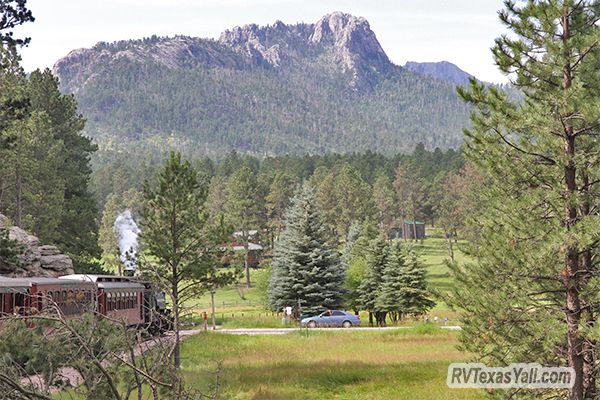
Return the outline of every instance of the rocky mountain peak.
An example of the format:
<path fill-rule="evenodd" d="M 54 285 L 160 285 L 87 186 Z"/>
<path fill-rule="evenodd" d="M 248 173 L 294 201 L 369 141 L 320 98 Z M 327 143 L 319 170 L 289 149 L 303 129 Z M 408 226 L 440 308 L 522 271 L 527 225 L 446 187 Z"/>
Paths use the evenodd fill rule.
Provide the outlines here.
<path fill-rule="evenodd" d="M 335 12 L 324 16 L 314 25 L 314 30 L 310 38 L 311 42 L 322 44 L 332 44 L 336 60 L 343 68 L 353 74 L 352 85 L 357 88 L 374 85 L 372 73 L 385 73 L 393 65 L 378 41 L 367 20 L 362 17 L 358 17 L 342 12 Z"/>
<path fill-rule="evenodd" d="M 279 67 L 285 64 L 293 64 L 297 58 L 296 54 L 299 46 L 311 48 L 321 54 L 330 54 L 329 58 L 343 71 L 351 74 L 351 85 L 356 89 L 370 89 L 375 83 L 377 74 L 385 73 L 392 65 L 365 18 L 354 16 L 340 11 L 325 15 L 316 24 L 307 24 L 287 25 L 278 20 L 272 25 L 260 27 L 255 24 L 250 24 L 224 31 L 217 42 L 251 59 L 254 64 L 261 64 Z"/>

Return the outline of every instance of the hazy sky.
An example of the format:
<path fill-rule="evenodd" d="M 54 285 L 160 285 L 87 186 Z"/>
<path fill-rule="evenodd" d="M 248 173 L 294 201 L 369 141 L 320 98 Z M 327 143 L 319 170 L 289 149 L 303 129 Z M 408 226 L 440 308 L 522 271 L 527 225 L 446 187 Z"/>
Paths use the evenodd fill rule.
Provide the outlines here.
<path fill-rule="evenodd" d="M 502 5 L 501 0 L 265 0 L 27 0 L 28 7 L 33 11 L 36 21 L 16 30 L 19 35 L 32 37 L 32 43 L 22 51 L 23 64 L 27 72 L 36 68 L 51 67 L 55 61 L 73 49 L 92 46 L 98 42 L 141 38 L 156 34 L 161 36 L 184 35 L 216 38 L 225 29 L 250 23 L 265 25 L 281 19 L 284 23 L 315 22 L 323 15 L 333 11 L 344 11 L 367 19 L 385 51 L 393 62 L 401 65 L 408 61 L 450 61 L 482 80 L 504 83 L 505 77 L 494 66 L 490 51 L 494 38 L 504 32 L 504 27 L 498 22 L 497 11 Z"/>

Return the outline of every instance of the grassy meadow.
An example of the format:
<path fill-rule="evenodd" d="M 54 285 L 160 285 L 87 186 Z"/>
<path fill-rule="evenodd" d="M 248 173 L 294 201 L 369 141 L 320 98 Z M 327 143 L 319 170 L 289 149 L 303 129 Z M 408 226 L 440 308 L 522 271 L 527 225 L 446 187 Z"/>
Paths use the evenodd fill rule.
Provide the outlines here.
<path fill-rule="evenodd" d="M 449 389 L 445 383 L 448 364 L 465 360 L 467 356 L 456 349 L 457 333 L 438 330 L 431 325 L 420 325 L 413 328 L 384 331 L 303 331 L 280 335 L 232 335 L 209 332 L 197 335 L 186 340 L 183 349 L 183 369 L 186 380 L 205 392 L 214 382 L 214 372 L 218 361 L 222 363 L 221 378 L 221 393 L 223 399 L 248 400 L 276 399 L 303 400 L 322 400 L 438 399 L 459 400 L 482 399 L 484 395 L 480 391 Z"/>
<path fill-rule="evenodd" d="M 445 382 L 448 364 L 466 360 L 468 356 L 457 350 L 458 333 L 441 330 L 433 323 L 425 325 L 414 320 L 407 320 L 402 323 L 410 326 L 402 329 L 382 331 L 319 331 L 303 330 L 282 335 L 232 335 L 210 332 L 197 335 L 186 340 L 183 347 L 184 373 L 187 380 L 200 390 L 207 391 L 214 382 L 216 364 L 221 363 L 221 398 L 238 400 L 285 399 L 295 400 L 316 399 L 330 400 L 339 399 L 375 400 L 384 399 L 484 399 L 481 391 L 448 389 Z M 261 302 L 260 284 L 249 289 L 233 286 L 216 291 L 217 324 L 227 328 L 281 327 L 281 317 L 266 311 Z M 448 257 L 444 239 L 431 237 L 414 245 L 427 269 L 430 288 L 439 291 L 449 290 L 452 283 L 445 261 Z M 450 324 L 457 324 L 457 315 L 441 302 L 430 313 L 431 320 L 436 315 L 440 320 L 445 316 L 450 318 Z M 210 312 L 210 297 L 206 294 L 195 302 L 198 312 L 205 311 Z M 264 269 L 252 270 L 252 282 L 264 281 Z M 460 262 L 465 256 L 456 248 L 456 257 Z"/>

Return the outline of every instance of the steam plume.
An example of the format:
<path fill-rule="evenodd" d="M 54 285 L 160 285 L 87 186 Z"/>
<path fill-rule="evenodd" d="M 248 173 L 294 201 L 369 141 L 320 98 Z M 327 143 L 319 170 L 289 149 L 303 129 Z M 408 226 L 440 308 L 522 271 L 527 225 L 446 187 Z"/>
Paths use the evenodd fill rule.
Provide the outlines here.
<path fill-rule="evenodd" d="M 141 232 L 133 218 L 130 210 L 126 210 L 117 216 L 114 224 L 114 228 L 118 235 L 119 241 L 120 259 L 124 266 L 125 271 L 135 271 L 137 267 L 136 259 L 138 248 L 138 234 Z"/>

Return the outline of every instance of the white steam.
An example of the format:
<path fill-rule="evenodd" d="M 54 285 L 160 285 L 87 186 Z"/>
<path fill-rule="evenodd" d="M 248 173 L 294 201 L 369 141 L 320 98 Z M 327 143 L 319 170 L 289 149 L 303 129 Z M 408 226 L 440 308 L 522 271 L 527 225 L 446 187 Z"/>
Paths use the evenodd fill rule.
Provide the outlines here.
<path fill-rule="evenodd" d="M 130 210 L 126 210 L 117 216 L 114 224 L 114 228 L 117 233 L 118 238 L 121 262 L 123 263 L 125 271 L 135 271 L 137 267 L 137 262 L 136 262 L 138 247 L 138 235 L 141 232 L 133 218 Z"/>

